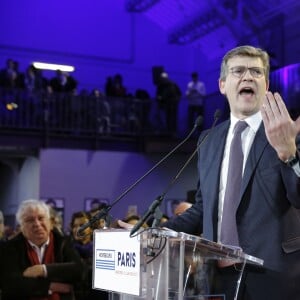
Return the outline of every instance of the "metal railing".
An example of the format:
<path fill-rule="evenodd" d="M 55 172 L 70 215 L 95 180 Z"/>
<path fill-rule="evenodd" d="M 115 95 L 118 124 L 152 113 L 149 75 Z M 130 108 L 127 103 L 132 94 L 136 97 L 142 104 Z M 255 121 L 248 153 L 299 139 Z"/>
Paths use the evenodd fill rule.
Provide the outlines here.
<path fill-rule="evenodd" d="M 58 132 L 72 132 L 78 135 L 93 135 L 96 133 L 102 135 L 127 134 L 138 135 L 153 131 L 160 125 L 155 123 L 155 116 L 156 104 L 150 99 L 143 100 L 132 98 L 117 98 L 97 97 L 86 95 L 75 95 L 62 93 L 30 92 L 22 90 L 12 89 L 2 89 L 0 92 L 0 129 L 6 128 L 39 131 L 45 130 Z"/>

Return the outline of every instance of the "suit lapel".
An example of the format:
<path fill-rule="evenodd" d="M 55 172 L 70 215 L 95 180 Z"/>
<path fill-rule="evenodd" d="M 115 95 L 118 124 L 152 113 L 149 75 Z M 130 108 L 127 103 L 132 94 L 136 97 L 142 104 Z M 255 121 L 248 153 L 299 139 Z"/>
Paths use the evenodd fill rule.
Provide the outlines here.
<path fill-rule="evenodd" d="M 208 187 L 218 187 L 217 189 L 209 188 L 207 194 L 209 201 L 207 201 L 208 214 L 216 221 L 215 224 L 217 224 L 218 216 L 219 187 L 220 179 L 220 174 L 227 134 L 229 128 L 230 122 L 226 121 L 222 123 L 213 130 L 208 138 L 206 146 L 204 142 L 203 152 L 201 152 L 202 157 L 201 162 L 203 165 L 199 167 L 201 174 L 201 170 L 206 170 L 202 177 L 203 181 L 201 184 Z M 219 143 L 216 146 L 216 141 Z M 216 229 L 214 232 L 217 233 Z"/>
<path fill-rule="evenodd" d="M 212 140 L 216 141 L 220 141 L 218 143 L 218 147 L 215 147 L 215 143 L 214 145 L 214 149 L 211 149 L 212 152 L 207 156 L 213 157 L 213 160 L 211 162 L 211 169 L 213 170 L 217 170 L 217 175 L 215 172 L 213 175 L 210 179 L 210 182 L 212 182 L 212 186 L 219 186 L 220 179 L 220 175 L 221 167 L 223 159 L 225 145 L 226 141 L 227 133 L 229 128 L 230 122 L 226 122 L 224 125 L 218 128 L 218 131 L 216 131 L 212 139 Z M 216 190 L 216 196 L 218 200 L 219 194 L 219 190 Z M 214 152 L 214 155 L 210 154 Z"/>
<path fill-rule="evenodd" d="M 225 121 L 213 130 L 207 140 L 203 145 L 200 155 L 202 158 L 200 161 L 202 165 L 198 166 L 200 170 L 208 170 L 201 177 L 203 181 L 200 185 L 209 186 L 214 186 L 219 187 L 220 174 L 226 140 L 228 130 L 230 123 L 229 121 Z M 257 132 L 248 156 L 242 183 L 241 195 L 240 200 L 247 186 L 265 148 L 268 144 L 264 129 L 263 122 Z M 217 225 L 218 215 L 219 188 L 215 189 L 210 189 L 208 193 L 210 201 L 207 202 L 207 214 L 211 216 Z M 214 239 L 218 228 L 214 228 Z M 215 141 L 219 141 L 217 147 L 216 146 Z"/>
<path fill-rule="evenodd" d="M 246 164 L 242 182 L 241 195 L 242 196 L 256 167 L 265 148 L 268 144 L 267 137 L 266 139 L 265 130 L 262 122 L 259 128 L 258 132 L 256 134 L 252 145 L 248 156 Z"/>

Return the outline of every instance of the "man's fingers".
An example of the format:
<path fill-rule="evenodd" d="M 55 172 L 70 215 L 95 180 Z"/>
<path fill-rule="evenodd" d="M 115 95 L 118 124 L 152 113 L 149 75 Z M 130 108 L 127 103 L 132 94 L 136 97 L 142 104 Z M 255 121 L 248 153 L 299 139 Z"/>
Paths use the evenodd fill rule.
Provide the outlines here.
<path fill-rule="evenodd" d="M 281 115 L 286 116 L 290 115 L 289 114 L 289 113 L 283 100 L 279 93 L 274 93 L 274 97 L 276 100 L 277 105 L 278 109 L 279 110 Z"/>
<path fill-rule="evenodd" d="M 261 111 L 262 115 L 265 125 L 278 125 L 280 121 L 281 122 L 288 121 L 286 120 L 291 120 L 289 113 L 283 100 L 279 93 L 276 93 L 272 94 L 271 92 L 267 92 L 264 99 Z"/>
<path fill-rule="evenodd" d="M 271 92 L 267 92 L 266 96 L 268 100 L 267 107 L 270 109 L 267 109 L 267 113 L 272 113 L 275 118 L 279 118 L 281 115 L 281 111 L 279 109 L 278 102 L 280 102 L 280 98 L 279 94 L 272 94 Z"/>
<path fill-rule="evenodd" d="M 296 120 L 295 122 L 296 126 L 297 134 L 300 134 L 300 115 Z"/>

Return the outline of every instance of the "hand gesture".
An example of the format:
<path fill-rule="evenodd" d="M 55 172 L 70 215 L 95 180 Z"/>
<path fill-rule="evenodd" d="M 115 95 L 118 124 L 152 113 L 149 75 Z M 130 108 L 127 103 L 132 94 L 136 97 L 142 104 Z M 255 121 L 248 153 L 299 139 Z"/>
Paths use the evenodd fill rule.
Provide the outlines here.
<path fill-rule="evenodd" d="M 287 160 L 291 156 L 295 155 L 296 151 L 296 137 L 300 132 L 300 115 L 296 121 L 292 120 L 284 103 L 279 93 L 275 93 L 267 92 L 261 109 L 262 117 L 264 123 L 266 135 L 269 142 L 276 151 L 279 158 L 283 161 Z"/>

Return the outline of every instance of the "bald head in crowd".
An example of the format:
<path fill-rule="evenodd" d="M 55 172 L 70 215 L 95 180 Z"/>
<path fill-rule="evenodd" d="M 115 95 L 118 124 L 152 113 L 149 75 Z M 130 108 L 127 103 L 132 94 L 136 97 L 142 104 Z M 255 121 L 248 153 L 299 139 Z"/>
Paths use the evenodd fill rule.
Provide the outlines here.
<path fill-rule="evenodd" d="M 192 206 L 192 204 L 188 202 L 182 201 L 184 202 L 180 202 L 176 207 L 174 211 L 174 215 L 178 216 L 179 215 L 180 215 Z"/>

